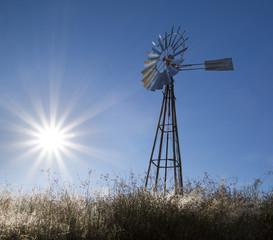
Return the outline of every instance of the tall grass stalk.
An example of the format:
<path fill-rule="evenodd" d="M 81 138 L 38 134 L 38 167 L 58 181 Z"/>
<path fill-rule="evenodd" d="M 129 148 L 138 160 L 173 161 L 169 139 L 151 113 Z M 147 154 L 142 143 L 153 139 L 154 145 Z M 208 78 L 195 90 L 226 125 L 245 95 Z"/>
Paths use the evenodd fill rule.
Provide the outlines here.
<path fill-rule="evenodd" d="M 238 188 L 236 183 L 228 183 L 222 179 L 218 181 L 212 179 L 206 174 L 203 180 L 187 180 L 185 184 L 184 196 L 177 196 L 170 193 L 166 195 L 150 192 L 143 189 L 143 179 L 132 174 L 128 180 L 117 178 L 110 180 L 108 175 L 104 176 L 106 187 L 101 190 L 95 190 L 91 188 L 90 178 L 82 182 L 81 186 L 76 186 L 69 184 L 63 185 L 56 179 L 50 179 L 49 187 L 45 189 L 34 189 L 30 192 L 26 193 L 19 190 L 15 193 L 6 189 L 0 189 L 0 239 L 40 239 L 80 240 L 87 239 L 209 239 L 250 239 L 273 239 L 273 190 L 265 192 L 260 190 L 260 180 L 256 180 L 253 185 Z"/>

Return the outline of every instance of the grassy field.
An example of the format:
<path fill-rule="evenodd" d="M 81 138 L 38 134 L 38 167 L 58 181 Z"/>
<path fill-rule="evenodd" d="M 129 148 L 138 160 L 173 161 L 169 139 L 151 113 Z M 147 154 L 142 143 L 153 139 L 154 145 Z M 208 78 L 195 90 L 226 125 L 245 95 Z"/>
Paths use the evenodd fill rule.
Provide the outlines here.
<path fill-rule="evenodd" d="M 0 239 L 69 239 L 73 240 L 84 239 L 191 239 L 226 239 L 230 240 L 235 239 L 241 240 L 246 239 L 273 239 L 273 191 L 262 192 L 260 188 L 261 180 L 257 179 L 252 185 L 239 188 L 236 183 L 228 183 L 223 180 L 215 181 L 206 174 L 202 180 L 189 180 L 185 182 L 184 196 L 180 196 L 156 194 L 143 190 L 143 180 L 132 175 L 126 180 L 117 178 L 112 180 L 105 177 L 105 187 L 103 191 L 96 191 L 91 189 L 89 180 L 83 181 L 81 185 L 77 187 L 69 184 L 63 185 L 56 179 L 49 179 L 49 187 L 45 189 L 33 189 L 31 193 L 16 192 L 6 189 L 0 189 Z"/>

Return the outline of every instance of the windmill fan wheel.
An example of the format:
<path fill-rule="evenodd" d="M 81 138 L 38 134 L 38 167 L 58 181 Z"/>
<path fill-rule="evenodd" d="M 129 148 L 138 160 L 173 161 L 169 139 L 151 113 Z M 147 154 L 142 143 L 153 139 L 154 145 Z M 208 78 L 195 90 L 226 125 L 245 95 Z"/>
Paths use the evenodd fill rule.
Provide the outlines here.
<path fill-rule="evenodd" d="M 180 26 L 177 31 L 174 31 L 174 27 L 173 27 L 170 34 L 166 33 L 163 38 L 160 34 L 158 40 L 158 44 L 153 42 L 152 52 L 147 52 L 148 56 L 148 60 L 144 62 L 145 69 L 142 71 L 143 77 L 142 82 L 144 83 L 144 87 L 151 91 L 162 89 L 164 85 L 171 83 L 172 77 L 180 71 L 179 66 L 184 60 L 184 53 L 187 49 L 185 43 L 188 38 L 184 38 L 185 31 L 182 33 L 179 32 Z"/>

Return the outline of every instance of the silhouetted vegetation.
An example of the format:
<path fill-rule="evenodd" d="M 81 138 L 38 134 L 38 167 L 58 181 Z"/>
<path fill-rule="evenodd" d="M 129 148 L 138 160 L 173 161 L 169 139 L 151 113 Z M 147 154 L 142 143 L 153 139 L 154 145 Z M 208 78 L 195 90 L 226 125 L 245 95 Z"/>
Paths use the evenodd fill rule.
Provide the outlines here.
<path fill-rule="evenodd" d="M 51 179 L 49 188 L 40 190 L 35 189 L 30 193 L 16 192 L 0 189 L 0 239 L 37 239 L 41 240 L 52 239 L 69 239 L 73 240 L 96 239 L 200 239 L 206 240 L 211 239 L 236 239 L 240 240 L 247 239 L 251 240 L 268 239 L 273 239 L 273 190 L 265 192 L 260 190 L 261 180 L 256 180 L 253 185 L 239 188 L 236 183 L 228 183 L 223 180 L 215 181 L 207 175 L 200 181 L 189 181 L 185 182 L 184 196 L 175 196 L 170 193 L 165 195 L 144 191 L 142 187 L 143 183 L 141 178 L 137 178 L 132 174 L 128 180 L 119 179 L 109 180 L 106 175 L 106 186 L 103 190 L 97 191 L 91 189 L 89 180 L 83 181 L 80 187 L 67 184 L 63 187 L 56 179 Z"/>

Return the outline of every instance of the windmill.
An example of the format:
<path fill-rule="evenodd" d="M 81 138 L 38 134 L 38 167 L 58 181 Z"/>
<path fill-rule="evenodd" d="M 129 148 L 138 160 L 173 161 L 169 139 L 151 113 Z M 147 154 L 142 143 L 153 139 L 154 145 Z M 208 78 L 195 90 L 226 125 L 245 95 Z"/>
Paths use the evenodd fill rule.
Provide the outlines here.
<path fill-rule="evenodd" d="M 203 69 L 209 71 L 216 71 L 233 70 L 232 58 L 227 58 L 214 60 L 204 61 L 204 63 L 192 64 L 183 64 L 184 60 L 184 53 L 187 49 L 186 45 L 185 31 L 180 34 L 180 25 L 176 31 L 172 28 L 170 33 L 165 32 L 163 36 L 159 35 L 158 39 L 158 43 L 153 42 L 152 52 L 148 52 L 148 60 L 144 62 L 145 69 L 142 71 L 144 87 L 150 91 L 163 90 L 163 99 L 150 159 L 148 170 L 145 182 L 145 189 L 151 183 L 155 192 L 161 187 L 161 191 L 165 193 L 170 190 L 174 190 L 175 194 L 183 194 L 182 167 L 179 142 L 176 113 L 174 89 L 174 81 L 173 77 L 181 71 L 190 70 L 198 70 Z"/>

